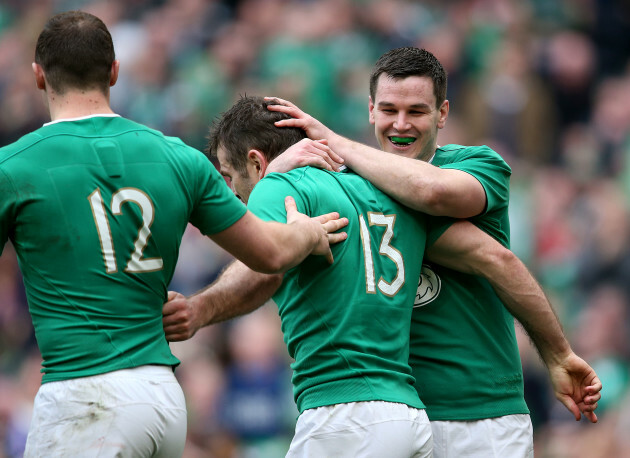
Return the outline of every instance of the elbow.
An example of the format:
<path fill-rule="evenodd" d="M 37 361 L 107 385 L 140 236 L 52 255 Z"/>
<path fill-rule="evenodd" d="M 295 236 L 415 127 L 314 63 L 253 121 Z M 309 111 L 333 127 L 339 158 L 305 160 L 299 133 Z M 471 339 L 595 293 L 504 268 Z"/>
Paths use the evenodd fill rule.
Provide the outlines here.
<path fill-rule="evenodd" d="M 261 252 L 257 259 L 251 262 L 251 264 L 247 266 L 255 271 L 266 274 L 281 274 L 293 267 L 295 263 L 294 260 L 288 257 L 285 250 L 282 247 L 278 246 Z"/>
<path fill-rule="evenodd" d="M 494 267 L 494 268 L 504 272 L 508 272 L 512 271 L 514 264 L 518 262 L 518 258 L 512 251 L 505 247 L 497 243 L 494 248 L 487 253 L 487 263 Z"/>

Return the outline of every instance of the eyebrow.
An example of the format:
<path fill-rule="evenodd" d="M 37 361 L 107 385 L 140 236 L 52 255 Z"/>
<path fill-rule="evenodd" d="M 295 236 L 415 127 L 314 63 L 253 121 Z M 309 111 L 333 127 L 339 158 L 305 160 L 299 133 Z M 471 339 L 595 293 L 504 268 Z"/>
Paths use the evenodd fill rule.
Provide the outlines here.
<path fill-rule="evenodd" d="M 409 108 L 416 109 L 431 109 L 431 105 L 423 103 L 418 103 L 420 104 L 413 104 L 409 106 Z M 390 102 L 384 101 L 382 101 L 377 104 L 378 107 L 391 107 L 395 106 L 395 104 Z"/>

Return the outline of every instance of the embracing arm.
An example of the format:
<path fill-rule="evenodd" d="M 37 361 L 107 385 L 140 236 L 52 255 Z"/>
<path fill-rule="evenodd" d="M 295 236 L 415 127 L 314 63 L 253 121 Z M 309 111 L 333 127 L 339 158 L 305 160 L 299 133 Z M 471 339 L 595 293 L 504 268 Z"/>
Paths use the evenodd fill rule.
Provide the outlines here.
<path fill-rule="evenodd" d="M 461 170 L 440 168 L 423 161 L 391 154 L 351 140 L 337 134 L 317 120 L 286 100 L 267 97 L 268 101 L 276 100 L 276 104 L 269 105 L 269 110 L 283 112 L 293 118 L 275 122 L 276 126 L 297 127 L 302 128 L 312 140 L 326 140 L 329 148 L 344 160 L 345 164 L 389 195 L 409 207 L 431 215 L 464 218 L 475 216 L 483 212 L 486 206 L 486 196 L 484 188 L 476 178 Z"/>
<path fill-rule="evenodd" d="M 265 273 L 281 273 L 297 265 L 310 254 L 323 255 L 332 263 L 333 259 L 329 244 L 344 238 L 346 233 L 328 234 L 324 223 L 330 224 L 339 229 L 347 224 L 347 218 L 339 218 L 338 213 L 332 213 L 315 218 L 311 218 L 297 211 L 295 201 L 290 196 L 284 200 L 287 211 L 287 224 L 263 221 L 249 211 L 233 225 L 218 233 L 211 235 L 210 238 L 235 257 L 254 270 Z"/>
<path fill-rule="evenodd" d="M 592 368 L 572 351 L 554 311 L 541 287 L 521 261 L 512 252 L 501 245 L 486 233 L 467 221 L 459 221 L 452 225 L 427 252 L 427 258 L 436 263 L 462 272 L 484 277 L 493 287 L 498 296 L 509 311 L 524 327 L 548 369 L 556 397 L 574 414 L 575 418 L 579 421 L 581 411 L 592 423 L 598 421 L 594 411 L 600 398 L 601 383 Z"/>
<path fill-rule="evenodd" d="M 163 324 L 166 337 L 168 341 L 181 341 L 189 339 L 202 327 L 244 315 L 255 310 L 266 303 L 281 285 L 283 276 L 281 274 L 273 275 L 262 274 L 253 271 L 238 260 L 229 265 L 211 285 L 187 298 L 176 292 L 169 292 L 168 301 L 163 307 Z"/>

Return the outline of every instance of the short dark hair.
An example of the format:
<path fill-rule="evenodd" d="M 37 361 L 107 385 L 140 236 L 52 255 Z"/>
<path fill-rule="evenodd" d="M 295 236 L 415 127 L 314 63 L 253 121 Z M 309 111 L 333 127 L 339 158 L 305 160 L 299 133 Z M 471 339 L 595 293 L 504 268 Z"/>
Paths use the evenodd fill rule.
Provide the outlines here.
<path fill-rule="evenodd" d="M 447 85 L 447 74 L 441 63 L 433 54 L 426 50 L 415 47 L 403 47 L 389 50 L 379 58 L 374 67 L 370 76 L 370 95 L 373 101 L 375 100 L 376 91 L 378 80 L 382 73 L 393 79 L 401 79 L 412 76 L 429 77 L 433 83 L 436 106 L 439 108 L 446 99 Z"/>
<path fill-rule="evenodd" d="M 48 83 L 53 90 L 62 94 L 68 89 L 90 89 L 97 88 L 107 95 L 110 85 L 111 69 L 115 56 L 113 43 L 111 35 L 106 26 L 98 17 L 82 11 L 69 11 L 55 15 L 48 20 L 38 38 L 35 53 L 35 62 L 43 68 Z"/>
<path fill-rule="evenodd" d="M 220 118 L 213 123 L 210 130 L 208 145 L 206 151 L 211 157 L 216 157 L 218 148 L 222 147 L 226 153 L 228 163 L 240 174 L 246 175 L 247 154 L 250 149 L 258 149 L 269 162 L 291 146 L 307 136 L 301 128 L 283 127 L 278 127 L 273 124 L 277 121 L 291 117 L 283 113 L 268 110 L 267 106 L 276 103 L 273 99 L 268 101 L 261 97 L 244 95 L 228 110 L 222 114 Z"/>

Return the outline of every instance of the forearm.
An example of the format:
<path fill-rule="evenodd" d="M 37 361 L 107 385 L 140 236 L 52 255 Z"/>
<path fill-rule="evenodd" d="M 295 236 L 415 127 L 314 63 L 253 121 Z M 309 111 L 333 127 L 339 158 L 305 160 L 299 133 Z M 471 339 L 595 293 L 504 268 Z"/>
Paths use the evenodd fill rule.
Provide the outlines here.
<path fill-rule="evenodd" d="M 205 289 L 188 298 L 199 313 L 201 326 L 205 326 L 234 318 L 252 312 L 267 302 L 281 285 L 283 276 L 281 274 L 271 275 L 255 272 L 239 261 L 235 261 L 224 270 L 215 282 Z"/>
<path fill-rule="evenodd" d="M 490 263 L 484 267 L 484 276 L 493 287 L 499 298 L 514 317 L 522 324 L 546 365 L 550 367 L 561 363 L 571 352 L 570 345 L 565 337 L 559 321 L 549 301 L 541 287 L 528 270 L 526 266 L 515 256 L 509 256 L 502 262 Z"/>
<path fill-rule="evenodd" d="M 426 162 L 385 152 L 350 140 L 337 134 L 331 134 L 327 140 L 331 149 L 344 159 L 346 165 L 387 194 L 399 201 L 405 206 L 431 215 L 464 218 L 475 216 L 481 213 L 485 207 L 486 197 L 482 186 L 474 177 L 462 171 L 451 169 L 441 169 Z"/>
<path fill-rule="evenodd" d="M 509 312 L 520 321 L 532 340 L 542 358 L 548 366 L 556 364 L 568 356 L 571 350 L 552 307 L 540 286 L 522 262 L 509 250 L 468 221 L 458 221 L 451 225 L 447 231 L 427 250 L 427 258 L 436 263 L 455 270 L 487 279 Z"/>

